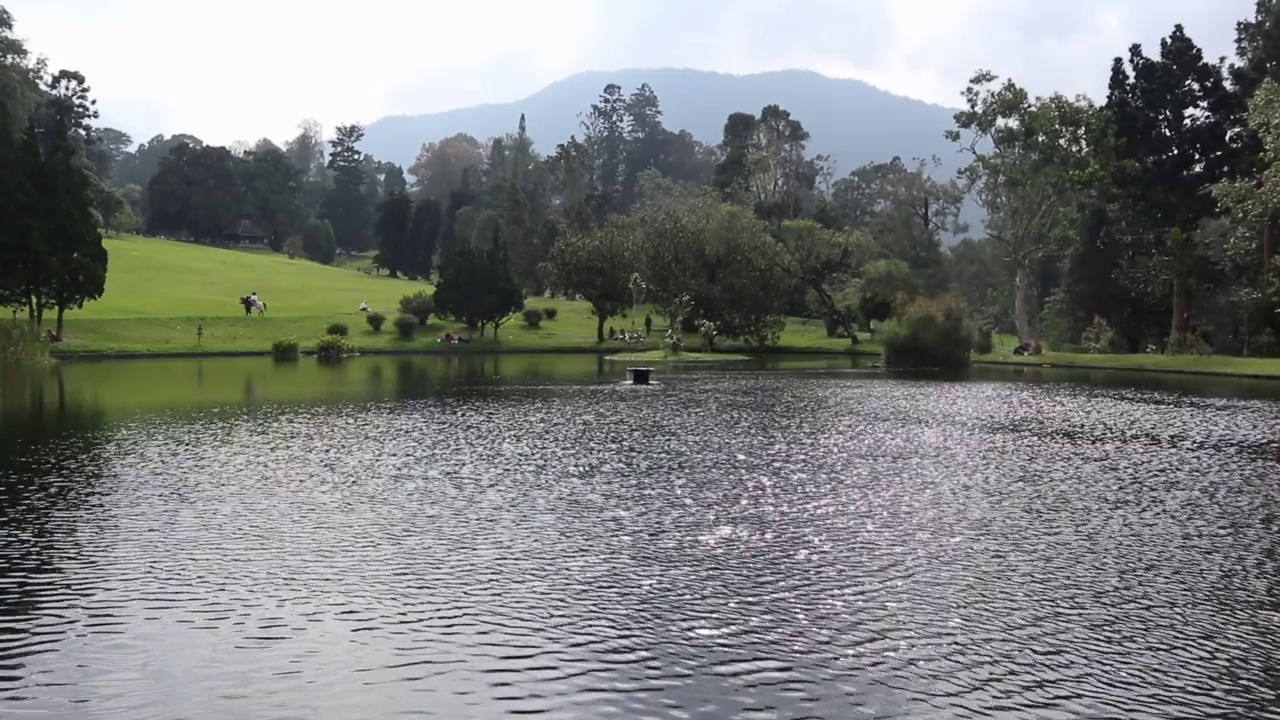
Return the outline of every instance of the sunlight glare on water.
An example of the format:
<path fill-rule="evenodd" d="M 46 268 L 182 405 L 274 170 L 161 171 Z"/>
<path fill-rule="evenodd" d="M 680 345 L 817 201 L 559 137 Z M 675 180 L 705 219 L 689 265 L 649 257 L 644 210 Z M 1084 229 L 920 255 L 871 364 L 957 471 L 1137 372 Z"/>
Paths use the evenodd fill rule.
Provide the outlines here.
<path fill-rule="evenodd" d="M 452 381 L 410 382 L 414 366 L 355 360 L 344 375 L 363 395 L 316 387 L 288 401 L 206 403 L 112 414 L 106 395 L 112 370 L 66 369 L 70 405 L 9 407 L 0 440 L 0 716 L 174 718 L 490 717 L 518 713 L 563 718 L 928 718 L 979 717 L 1280 718 L 1275 679 L 1280 662 L 1280 461 L 1276 402 L 1112 385 L 1015 381 L 947 382 L 859 373 L 718 371 L 666 373 L 661 384 L 639 390 L 592 371 L 552 380 L 529 373 L 471 382 L 459 369 L 438 371 Z M 277 392 L 285 380 L 264 370 L 257 394 Z"/>

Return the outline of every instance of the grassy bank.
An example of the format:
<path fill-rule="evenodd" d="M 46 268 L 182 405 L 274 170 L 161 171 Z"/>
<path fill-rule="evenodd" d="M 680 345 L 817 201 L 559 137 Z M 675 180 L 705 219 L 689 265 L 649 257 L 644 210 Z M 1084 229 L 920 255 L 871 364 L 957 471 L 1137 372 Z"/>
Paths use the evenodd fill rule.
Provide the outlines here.
<path fill-rule="evenodd" d="M 556 308 L 556 320 L 544 319 L 539 328 L 526 327 L 518 317 L 501 328 L 498 340 L 488 337 L 463 345 L 444 345 L 436 341 L 447 331 L 466 334 L 458 324 L 436 321 L 419 329 L 411 340 L 400 340 L 391 324 L 403 295 L 431 287 L 426 283 L 366 274 L 357 270 L 329 267 L 268 252 L 244 252 L 186 243 L 131 236 L 106 239 L 111 264 L 105 297 L 67 315 L 65 341 L 56 348 L 59 353 L 169 353 L 266 352 L 274 340 L 293 336 L 307 350 L 331 323 L 345 323 L 358 350 L 369 351 L 619 351 L 626 347 L 618 342 L 595 343 L 595 321 L 586 302 L 531 297 L 529 307 Z M 827 337 L 820 323 L 792 320 L 783 335 L 781 344 L 789 351 L 848 352 L 848 341 Z M 256 291 L 269 307 L 265 316 L 245 316 L 237 298 Z M 363 300 L 389 318 L 382 332 L 373 332 L 357 309 Z M 622 330 L 640 318 L 613 318 L 609 324 Z M 858 349 L 875 354 L 879 348 L 865 344 Z M 741 350 L 740 346 L 726 344 L 724 351 Z M 197 341 L 196 326 L 203 326 L 203 336 Z M 657 327 L 653 337 L 660 337 L 664 328 Z M 657 347 L 657 339 L 644 349 Z M 691 335 L 691 345 L 700 341 Z"/>
<path fill-rule="evenodd" d="M 975 361 L 985 363 L 1019 365 L 1050 365 L 1056 367 L 1069 367 L 1162 372 L 1203 373 L 1280 378 L 1280 359 L 1266 358 L 1248 358 L 1214 355 L 1203 356 L 1191 355 L 1170 356 L 1149 354 L 1130 354 L 1116 355 L 1049 352 L 1036 357 L 1020 357 L 998 352 L 974 357 Z"/>

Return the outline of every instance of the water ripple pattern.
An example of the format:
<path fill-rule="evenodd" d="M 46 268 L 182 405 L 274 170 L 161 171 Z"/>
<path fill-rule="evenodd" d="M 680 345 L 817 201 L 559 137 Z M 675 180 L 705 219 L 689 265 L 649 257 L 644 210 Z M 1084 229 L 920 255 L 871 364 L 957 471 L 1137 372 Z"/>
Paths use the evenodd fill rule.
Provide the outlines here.
<path fill-rule="evenodd" d="M 51 435 L 0 439 L 0 717 L 20 718 L 487 718 L 520 714 L 572 718 L 1280 718 L 1280 465 L 1276 403 L 1108 387 L 1043 383 L 939 382 L 869 376 L 740 372 L 681 375 L 645 389 L 610 383 L 493 383 L 404 399 L 277 405 L 142 417 Z"/>

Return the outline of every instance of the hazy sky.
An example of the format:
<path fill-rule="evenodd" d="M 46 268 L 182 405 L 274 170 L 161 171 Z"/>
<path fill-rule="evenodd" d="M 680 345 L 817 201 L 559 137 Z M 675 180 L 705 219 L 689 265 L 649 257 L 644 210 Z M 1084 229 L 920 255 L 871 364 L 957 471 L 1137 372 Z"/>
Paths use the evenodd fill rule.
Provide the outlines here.
<path fill-rule="evenodd" d="M 577 71 L 629 67 L 681 66 L 740 73 L 783 68 L 808 68 L 833 76 L 858 78 L 903 95 L 952 106 L 971 72 L 982 66 L 1015 78 L 1037 92 L 1104 94 L 1110 60 L 1136 41 L 1151 49 L 1179 21 L 1210 56 L 1232 55 L 1235 21 L 1251 14 L 1254 0 L 641 0 L 211 0 L 0 0 L 15 16 L 18 34 L 55 68 L 68 67 L 86 73 L 105 121 L 144 139 L 158 133 L 188 132 L 214 143 L 288 137 L 300 119 L 313 116 L 329 128 L 340 122 L 369 122 L 387 114 L 425 112 L 522 97 Z"/>

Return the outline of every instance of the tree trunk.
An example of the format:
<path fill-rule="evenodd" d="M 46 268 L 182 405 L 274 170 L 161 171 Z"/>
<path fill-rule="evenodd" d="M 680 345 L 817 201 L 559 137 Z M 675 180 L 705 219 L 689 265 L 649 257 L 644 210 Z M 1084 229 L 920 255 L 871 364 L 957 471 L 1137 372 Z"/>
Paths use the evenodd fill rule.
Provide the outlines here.
<path fill-rule="evenodd" d="M 860 344 L 856 334 L 856 329 L 852 317 L 846 314 L 842 314 L 841 319 L 841 323 L 848 336 L 852 347 Z"/>
<path fill-rule="evenodd" d="M 1031 277 L 1025 262 L 1019 262 L 1015 282 L 1015 323 L 1019 338 L 1019 342 L 1028 342 L 1033 339 L 1029 316 L 1029 296 Z"/>
<path fill-rule="evenodd" d="M 56 316 L 55 337 L 59 342 L 63 339 L 64 321 L 64 315 L 65 309 L 62 305 L 58 305 Z"/>
<path fill-rule="evenodd" d="M 605 331 L 604 331 L 606 319 L 604 313 L 597 312 L 597 343 L 600 344 L 604 343 L 605 339 Z"/>

